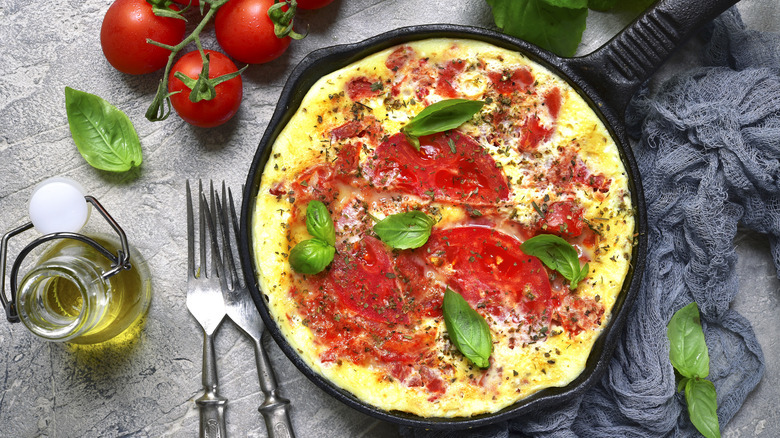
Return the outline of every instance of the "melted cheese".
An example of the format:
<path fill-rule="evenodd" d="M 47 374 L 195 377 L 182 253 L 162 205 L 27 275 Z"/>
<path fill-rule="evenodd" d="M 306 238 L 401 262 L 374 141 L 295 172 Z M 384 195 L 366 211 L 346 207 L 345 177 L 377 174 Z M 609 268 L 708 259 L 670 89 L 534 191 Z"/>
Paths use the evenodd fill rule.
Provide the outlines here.
<path fill-rule="evenodd" d="M 264 170 L 253 220 L 253 241 L 260 287 L 267 299 L 270 311 L 289 343 L 315 372 L 377 408 L 408 412 L 425 417 L 469 416 L 497 411 L 544 388 L 565 386 L 582 373 L 593 345 L 607 322 L 629 267 L 634 231 L 634 221 L 627 178 L 616 146 L 602 122 L 578 93 L 554 74 L 520 54 L 480 42 L 465 40 L 434 39 L 408 44 L 430 70 L 412 74 L 402 68 L 392 71 L 385 63 L 397 47 L 379 52 L 320 79 L 308 92 L 296 113 L 274 142 L 271 157 Z M 519 330 L 517 323 L 486 316 L 495 343 L 489 368 L 480 371 L 451 345 L 441 316 L 423 319 L 416 328 L 436 333 L 433 349 L 447 384 L 443 394 L 434 394 L 425 386 L 412 386 L 388 375 L 387 368 L 348 360 L 322 360 L 326 349 L 310 329 L 292 292 L 302 277 L 291 270 L 287 257 L 294 244 L 310 237 L 297 219 L 306 208 L 291 195 L 291 182 L 308 169 L 323 162 L 333 162 L 344 144 L 333 137 L 332 130 L 355 119 L 356 114 L 377 120 L 384 137 L 398 132 L 412 117 L 428 105 L 444 98 L 431 83 L 451 60 L 463 60 L 466 68 L 455 76 L 452 86 L 461 98 L 482 99 L 497 85 L 485 73 L 496 72 L 511 84 L 511 71 L 529 71 L 533 78 L 526 107 L 508 106 L 503 97 L 490 99 L 475 118 L 458 129 L 478 141 L 505 174 L 511 190 L 508 200 L 497 208 L 517 224 L 533 224 L 539 220 L 539 205 L 571 200 L 579 206 L 598 243 L 578 246 L 590 268 L 588 276 L 567 299 L 586 301 L 604 310 L 595 327 L 571 331 L 554 324 L 540 335 Z M 458 203 L 441 203 L 413 195 L 386 194 L 362 200 L 368 213 L 379 218 L 410 208 L 424 207 L 436 215 L 437 227 L 445 228 L 468 222 L 473 215 Z M 606 192 L 581 184 L 562 191 L 562 183 L 549 180 L 563 157 L 610 182 Z M 523 136 L 495 134 L 533 113 L 540 128 L 549 130 L 534 147 L 523 150 Z M 356 78 L 366 78 L 371 84 L 370 92 L 356 103 L 349 99 L 348 86 Z M 348 186 L 341 186 L 330 211 L 339 211 L 362 194 Z M 380 140 L 362 136 L 359 162 L 368 160 Z M 543 97 L 556 88 L 560 94 L 560 110 L 545 108 Z M 355 220 L 354 229 L 368 232 L 371 224 Z M 562 154 L 562 150 L 576 150 L 574 158 Z M 362 238 L 355 233 L 352 243 Z"/>

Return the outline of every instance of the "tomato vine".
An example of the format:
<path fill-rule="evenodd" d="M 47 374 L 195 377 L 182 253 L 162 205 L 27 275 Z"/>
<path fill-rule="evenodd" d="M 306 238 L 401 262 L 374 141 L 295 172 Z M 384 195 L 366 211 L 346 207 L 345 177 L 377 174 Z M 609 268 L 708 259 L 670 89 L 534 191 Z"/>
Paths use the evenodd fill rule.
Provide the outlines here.
<path fill-rule="evenodd" d="M 175 46 L 148 39 L 147 43 L 171 51 L 163 75 L 160 81 L 154 99 L 144 115 L 150 121 L 161 121 L 167 119 L 171 111 L 171 96 L 178 92 L 168 92 L 168 78 L 175 59 L 178 53 L 190 44 L 194 43 L 203 60 L 203 71 L 198 81 L 198 88 L 208 92 L 204 93 L 194 92 L 190 97 L 193 102 L 200 100 L 212 100 L 215 96 L 214 87 L 221 82 L 241 74 L 248 66 L 245 66 L 236 72 L 227 75 L 208 79 L 208 58 L 202 46 L 200 35 L 202 31 L 215 15 L 220 8 L 230 0 L 202 0 L 198 2 L 194 1 L 179 12 L 169 7 L 172 2 L 168 0 L 146 0 L 153 8 L 154 14 L 159 16 L 184 19 L 181 14 L 193 4 L 198 4 L 203 17 L 191 33 Z M 293 18 L 297 5 L 296 0 L 275 0 L 275 4 L 268 10 L 268 15 L 274 23 L 277 37 L 282 38 L 288 36 L 298 40 L 304 36 L 293 31 Z M 286 4 L 287 10 L 282 9 Z"/>

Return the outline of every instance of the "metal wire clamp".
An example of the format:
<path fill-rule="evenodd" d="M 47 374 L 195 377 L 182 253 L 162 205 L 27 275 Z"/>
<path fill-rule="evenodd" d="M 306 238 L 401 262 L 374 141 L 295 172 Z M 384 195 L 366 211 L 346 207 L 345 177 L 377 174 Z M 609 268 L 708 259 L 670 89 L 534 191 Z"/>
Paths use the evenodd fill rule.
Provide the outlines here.
<path fill-rule="evenodd" d="M 34 227 L 33 223 L 29 222 L 6 233 L 0 243 L 0 302 L 5 310 L 7 320 L 12 323 L 20 322 L 16 307 L 16 295 L 18 284 L 18 272 L 25 257 L 34 249 L 44 243 L 57 239 L 74 239 L 90 245 L 111 262 L 111 268 L 102 274 L 102 278 L 106 279 L 122 271 L 131 269 L 129 249 L 126 235 L 118 223 L 114 220 L 103 206 L 94 197 L 87 195 L 84 199 L 93 206 L 104 218 L 119 236 L 121 246 L 116 255 L 93 239 L 81 234 L 70 232 L 55 232 L 44 235 L 34 240 L 24 248 L 20 252 L 13 264 L 10 274 L 10 296 L 6 296 L 5 289 L 5 279 L 8 241 L 13 237 Z"/>

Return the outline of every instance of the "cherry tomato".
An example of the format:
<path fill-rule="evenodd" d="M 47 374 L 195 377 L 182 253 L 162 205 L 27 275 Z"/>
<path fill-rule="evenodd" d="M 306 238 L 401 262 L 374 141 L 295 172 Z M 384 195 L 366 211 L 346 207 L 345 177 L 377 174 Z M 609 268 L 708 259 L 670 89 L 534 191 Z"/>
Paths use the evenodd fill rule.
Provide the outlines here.
<path fill-rule="evenodd" d="M 182 81 L 174 76 L 177 71 L 193 79 L 197 79 L 202 69 L 202 59 L 199 51 L 192 51 L 181 57 L 175 64 L 170 72 L 168 89 L 170 93 L 181 91 L 171 96 L 171 102 L 175 110 L 185 121 L 196 126 L 205 127 L 215 127 L 228 121 L 238 110 L 242 97 L 242 80 L 239 75 L 215 86 L 216 96 L 213 100 L 202 100 L 198 102 L 192 102 L 189 96 L 191 89 L 185 85 Z M 238 71 L 236 65 L 225 55 L 219 52 L 208 50 L 204 52 L 209 55 L 209 78 L 213 78 Z"/>
<path fill-rule="evenodd" d="M 179 19 L 154 16 L 151 5 L 144 0 L 116 0 L 109 8 L 102 23 L 101 32 L 101 44 L 104 55 L 111 65 L 119 71 L 130 74 L 143 74 L 153 72 L 165 66 L 171 52 L 163 48 L 147 43 L 147 38 L 164 44 L 175 45 L 183 41 L 185 30 L 185 21 Z M 178 10 L 175 6 L 171 7 Z"/>
<path fill-rule="evenodd" d="M 323 7 L 333 2 L 333 0 L 297 0 L 297 7 L 301 9 L 318 9 Z"/>
<path fill-rule="evenodd" d="M 216 37 L 223 50 L 230 56 L 239 61 L 251 64 L 264 63 L 277 58 L 286 50 L 290 43 L 290 37 L 278 38 L 274 32 L 274 25 L 267 12 L 270 6 L 274 5 L 274 0 L 230 0 L 218 10 L 215 21 Z"/>

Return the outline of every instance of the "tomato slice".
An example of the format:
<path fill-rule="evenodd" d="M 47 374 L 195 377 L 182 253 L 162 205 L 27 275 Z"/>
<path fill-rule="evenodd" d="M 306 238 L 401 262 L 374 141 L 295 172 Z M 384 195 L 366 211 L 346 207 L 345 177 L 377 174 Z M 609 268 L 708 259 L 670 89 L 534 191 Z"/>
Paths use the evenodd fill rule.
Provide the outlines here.
<path fill-rule="evenodd" d="M 540 260 L 521 251 L 519 239 L 487 227 L 465 226 L 436 231 L 418 254 L 423 254 L 428 264 L 436 269 L 444 276 L 449 287 L 459 293 L 476 309 L 484 309 L 498 319 L 520 319 L 545 325 L 549 324 L 552 291 L 548 274 Z"/>
<path fill-rule="evenodd" d="M 578 155 L 576 149 L 572 148 L 568 148 L 564 150 L 559 159 L 552 164 L 546 173 L 545 178 L 549 184 L 562 189 L 567 189 L 574 184 L 591 187 L 594 192 L 598 192 L 605 193 L 609 190 L 612 180 L 605 177 L 603 173 L 593 174 L 587 166 Z"/>
<path fill-rule="evenodd" d="M 584 223 L 582 210 L 574 201 L 561 201 L 550 204 L 544 217 L 536 224 L 542 232 L 554 234 L 564 237 L 576 237 L 582 234 Z"/>
<path fill-rule="evenodd" d="M 521 152 L 532 152 L 536 150 L 539 144 L 548 140 L 552 134 L 554 128 L 548 128 L 543 126 L 539 118 L 536 114 L 531 114 L 526 120 L 524 125 L 520 130 L 520 138 L 518 142 L 518 147 Z"/>
<path fill-rule="evenodd" d="M 509 189 L 506 177 L 490 155 L 472 138 L 457 131 L 449 131 L 419 138 L 421 146 L 419 152 L 410 144 L 403 133 L 395 134 L 380 144 L 373 158 L 366 165 L 364 171 L 374 186 L 435 199 L 481 205 L 490 204 L 507 200 L 509 195 Z"/>
<path fill-rule="evenodd" d="M 346 86 L 346 91 L 349 98 L 355 101 L 372 97 L 382 94 L 382 90 L 383 84 L 380 82 L 375 82 L 366 77 L 358 77 L 348 82 Z"/>
<path fill-rule="evenodd" d="M 447 64 L 443 69 L 440 69 L 436 87 L 437 93 L 443 97 L 448 98 L 454 98 L 458 96 L 458 92 L 454 87 L 455 77 L 463 71 L 465 67 L 465 62 L 462 60 L 453 60 Z"/>
<path fill-rule="evenodd" d="M 409 46 L 400 46 L 391 53 L 390 54 L 385 62 L 386 67 L 391 70 L 395 72 L 403 67 L 416 57 L 416 52 Z"/>
<path fill-rule="evenodd" d="M 331 290 L 338 299 L 342 306 L 368 320 L 392 324 L 397 323 L 408 323 L 409 317 L 403 312 L 404 301 L 400 291 L 396 286 L 393 262 L 387 249 L 383 243 L 377 239 L 370 236 L 366 236 L 356 244 L 355 248 L 348 253 L 337 254 L 333 262 L 323 285 L 326 290 Z"/>
<path fill-rule="evenodd" d="M 560 90 L 558 87 L 553 87 L 544 97 L 544 101 L 550 115 L 553 119 L 557 119 L 562 103 L 562 98 Z"/>
<path fill-rule="evenodd" d="M 378 343 L 378 349 L 377 354 L 382 361 L 390 363 L 414 364 L 424 358 L 430 351 L 435 342 L 437 332 L 435 328 L 427 331 L 410 332 L 392 331 Z"/>
<path fill-rule="evenodd" d="M 523 93 L 530 89 L 534 81 L 534 77 L 530 70 L 524 66 L 507 72 L 490 72 L 488 75 L 496 91 L 505 96 L 508 96 L 514 93 Z"/>
<path fill-rule="evenodd" d="M 380 123 L 372 116 L 367 116 L 359 120 L 352 120 L 332 129 L 330 133 L 331 136 L 335 141 L 353 138 L 367 136 L 370 138 L 375 138 L 381 134 L 382 134 L 383 129 Z"/>

